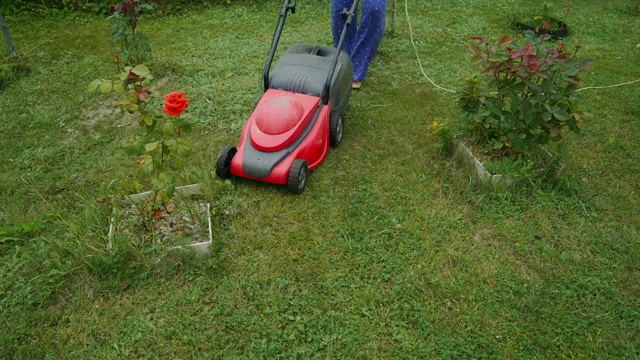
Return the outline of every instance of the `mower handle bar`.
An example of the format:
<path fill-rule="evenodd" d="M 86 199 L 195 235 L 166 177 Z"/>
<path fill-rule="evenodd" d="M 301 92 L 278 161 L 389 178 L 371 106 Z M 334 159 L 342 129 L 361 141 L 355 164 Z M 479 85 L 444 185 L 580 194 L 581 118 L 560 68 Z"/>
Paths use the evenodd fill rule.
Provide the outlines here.
<path fill-rule="evenodd" d="M 331 83 L 336 69 L 339 56 L 342 50 L 343 46 L 345 40 L 348 27 L 352 25 L 353 18 L 356 12 L 359 0 L 354 0 L 350 9 L 344 8 L 341 15 L 345 18 L 345 24 L 338 43 L 336 47 L 337 51 L 335 53 L 333 57 L 328 76 L 325 83 L 322 94 L 322 101 L 324 105 L 327 105 L 329 101 Z"/>
<path fill-rule="evenodd" d="M 275 31 L 273 37 L 272 44 L 267 62 L 264 69 L 263 74 L 263 83 L 265 93 L 269 88 L 269 73 L 275 54 L 277 47 L 284 25 L 288 11 L 295 13 L 295 0 L 284 0 L 279 16 L 279 20 Z"/>
<path fill-rule="evenodd" d="M 18 55 L 12 42 L 7 28 L 1 13 L 0 14 L 0 26 L 1 32 L 2 32 L 6 42 L 13 57 L 14 55 L 17 59 Z"/>

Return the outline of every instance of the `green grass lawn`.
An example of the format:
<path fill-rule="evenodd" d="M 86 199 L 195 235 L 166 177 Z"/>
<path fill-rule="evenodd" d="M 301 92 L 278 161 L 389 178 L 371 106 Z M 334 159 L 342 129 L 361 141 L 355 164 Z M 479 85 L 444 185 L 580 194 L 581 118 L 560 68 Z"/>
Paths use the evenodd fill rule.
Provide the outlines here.
<path fill-rule="evenodd" d="M 280 1 L 204 7 L 179 14 L 145 19 L 138 28 L 152 39 L 153 53 L 147 64 L 158 77 L 169 76 L 168 91 L 183 91 L 193 100 L 188 110 L 202 120 L 189 136 L 195 151 L 184 183 L 202 182 L 213 207 L 215 247 L 212 256 L 203 260 L 180 259 L 158 265 L 142 261 L 142 254 L 124 246 L 106 250 L 109 207 L 94 200 L 112 194 L 115 182 L 136 178 L 135 166 L 119 146 L 131 130 L 130 121 L 111 109 L 110 97 L 85 93 L 89 81 L 114 74 L 108 20 L 81 14 L 47 17 L 14 16 L 6 18 L 16 48 L 28 65 L 13 74 L 0 91 L 0 357 L 33 359 L 84 358 L 98 359 L 147 358 L 511 358 L 534 359 L 573 358 L 640 358 L 640 147 L 640 84 L 584 91 L 582 134 L 552 148 L 566 166 L 560 180 L 501 191 L 477 183 L 454 160 L 442 155 L 437 141 L 426 134 L 434 119 L 454 125 L 459 116 L 454 94 L 435 88 L 422 76 L 410 38 L 411 34 L 425 72 L 437 84 L 453 91 L 473 68 L 469 61 L 468 38 L 477 34 L 496 40 L 506 33 L 521 38 L 508 22 L 541 4 L 514 0 L 442 1 L 399 1 L 394 34 L 387 34 L 362 90 L 353 93 L 346 117 L 345 140 L 310 177 L 306 193 L 296 197 L 280 187 L 237 179 L 225 183 L 214 176 L 216 152 L 225 144 L 237 143 L 243 125 L 261 94 L 261 78 L 279 8 Z M 568 46 L 581 45 L 580 55 L 595 59 L 583 85 L 599 87 L 640 79 L 640 16 L 631 0 L 558 1 L 555 9 L 570 5 Z M 279 50 L 298 43 L 330 44 L 329 1 L 298 1 L 298 12 L 289 16 Z M 0 42 L 0 58 L 9 59 L 8 49 Z"/>

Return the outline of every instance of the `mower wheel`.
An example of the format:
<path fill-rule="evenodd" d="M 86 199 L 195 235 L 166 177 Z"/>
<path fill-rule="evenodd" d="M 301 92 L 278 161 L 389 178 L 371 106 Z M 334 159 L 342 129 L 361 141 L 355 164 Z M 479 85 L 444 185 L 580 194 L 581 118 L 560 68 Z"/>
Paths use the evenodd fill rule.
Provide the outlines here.
<path fill-rule="evenodd" d="M 231 177 L 231 172 L 230 168 L 231 162 L 233 158 L 237 151 L 236 147 L 229 145 L 225 145 L 221 150 L 218 155 L 216 163 L 216 175 L 221 178 L 226 179 Z"/>
<path fill-rule="evenodd" d="M 303 193 L 306 187 L 308 174 L 308 166 L 306 161 L 300 159 L 296 159 L 293 163 L 290 169 L 288 177 L 288 181 L 287 186 L 290 191 L 295 194 L 299 194 Z"/>
<path fill-rule="evenodd" d="M 342 141 L 344 134 L 344 117 L 341 113 L 334 117 L 330 117 L 330 145 L 333 147 L 337 147 Z"/>

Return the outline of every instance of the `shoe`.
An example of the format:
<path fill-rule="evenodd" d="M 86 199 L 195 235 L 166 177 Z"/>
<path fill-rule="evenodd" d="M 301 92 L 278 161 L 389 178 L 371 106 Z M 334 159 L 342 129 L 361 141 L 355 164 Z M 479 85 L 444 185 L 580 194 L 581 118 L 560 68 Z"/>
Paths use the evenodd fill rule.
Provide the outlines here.
<path fill-rule="evenodd" d="M 352 84 L 352 89 L 360 89 L 362 86 L 362 82 L 360 81 L 353 81 Z"/>

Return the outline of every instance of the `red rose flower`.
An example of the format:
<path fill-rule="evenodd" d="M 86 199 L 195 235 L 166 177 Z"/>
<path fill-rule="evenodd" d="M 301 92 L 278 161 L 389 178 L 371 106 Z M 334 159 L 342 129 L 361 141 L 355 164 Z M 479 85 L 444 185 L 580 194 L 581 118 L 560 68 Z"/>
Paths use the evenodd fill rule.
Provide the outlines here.
<path fill-rule="evenodd" d="M 190 99 L 186 98 L 184 92 L 173 92 L 168 94 L 164 98 L 164 105 L 163 110 L 167 115 L 174 116 L 179 116 L 188 106 Z"/>

